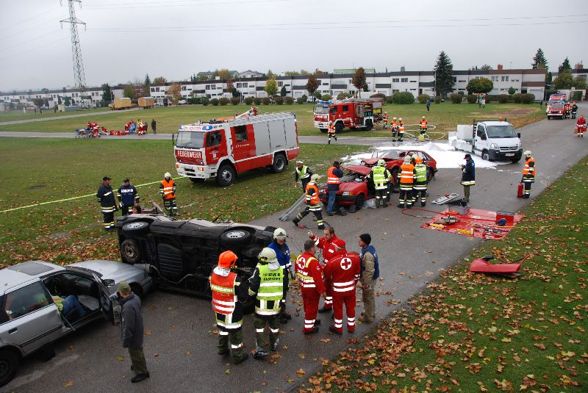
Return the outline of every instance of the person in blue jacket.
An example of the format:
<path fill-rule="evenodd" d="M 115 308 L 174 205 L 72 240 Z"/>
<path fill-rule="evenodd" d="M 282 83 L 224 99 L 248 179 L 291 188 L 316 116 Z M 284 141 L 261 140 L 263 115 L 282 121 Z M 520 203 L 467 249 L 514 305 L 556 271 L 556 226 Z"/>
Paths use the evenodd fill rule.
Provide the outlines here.
<path fill-rule="evenodd" d="M 132 208 L 139 202 L 139 196 L 136 188 L 130 183 L 130 178 L 125 178 L 122 185 L 118 188 L 118 196 L 121 202 L 121 207 L 122 215 L 124 216 L 128 215 L 130 208 L 132 212 Z"/>
<path fill-rule="evenodd" d="M 287 234 L 285 230 L 281 228 L 276 228 L 273 234 L 274 240 L 267 246 L 276 252 L 277 259 L 280 265 L 284 270 L 285 284 L 286 289 L 282 303 L 280 315 L 280 319 L 281 323 L 286 323 L 291 319 L 291 315 L 286 312 L 286 299 L 290 278 L 294 279 L 295 277 L 292 265 L 289 247 L 286 242 Z"/>
<path fill-rule="evenodd" d="M 467 154 L 463 157 L 466 161 L 465 165 L 462 165 L 462 176 L 461 183 L 463 187 L 464 191 L 464 198 L 462 202 L 469 203 L 470 193 L 470 187 L 475 185 L 475 164 L 470 154 Z"/>

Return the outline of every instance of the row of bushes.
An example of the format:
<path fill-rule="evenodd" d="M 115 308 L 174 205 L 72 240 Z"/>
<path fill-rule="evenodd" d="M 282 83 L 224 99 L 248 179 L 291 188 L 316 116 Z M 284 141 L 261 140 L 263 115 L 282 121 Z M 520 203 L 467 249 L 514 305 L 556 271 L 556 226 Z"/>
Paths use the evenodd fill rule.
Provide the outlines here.
<path fill-rule="evenodd" d="M 492 102 L 505 103 L 518 103 L 529 104 L 534 102 L 535 98 L 534 94 L 523 94 L 518 93 L 510 95 L 508 94 L 492 95 L 486 95 L 486 102 L 488 103 Z M 459 93 L 453 93 L 449 95 L 449 99 L 452 103 L 457 104 L 461 104 L 464 100 L 464 96 L 468 103 L 473 104 L 478 102 L 478 96 L 471 94 L 466 96 L 461 92 Z"/>

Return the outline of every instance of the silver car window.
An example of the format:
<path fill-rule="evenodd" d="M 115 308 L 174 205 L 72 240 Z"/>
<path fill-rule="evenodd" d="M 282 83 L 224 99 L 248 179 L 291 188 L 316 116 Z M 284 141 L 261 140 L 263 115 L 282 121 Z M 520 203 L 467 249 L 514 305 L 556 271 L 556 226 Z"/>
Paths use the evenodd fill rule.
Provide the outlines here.
<path fill-rule="evenodd" d="M 46 306 L 52 302 L 52 300 L 40 282 L 36 282 L 7 294 L 4 307 L 8 318 L 12 320 Z"/>

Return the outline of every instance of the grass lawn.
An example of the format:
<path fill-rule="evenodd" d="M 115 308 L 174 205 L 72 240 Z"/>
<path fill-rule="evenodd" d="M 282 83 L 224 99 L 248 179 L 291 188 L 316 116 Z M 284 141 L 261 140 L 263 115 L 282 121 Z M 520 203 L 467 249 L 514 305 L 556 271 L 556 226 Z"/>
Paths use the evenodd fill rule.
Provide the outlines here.
<path fill-rule="evenodd" d="M 170 141 L 29 139 L 3 138 L 0 147 L 1 166 L 0 177 L 8 187 L 0 187 L 0 210 L 48 201 L 95 193 L 104 175 L 113 177 L 113 188 L 118 188 L 124 177 L 129 176 L 135 185 L 161 180 L 165 171 L 175 173 L 172 147 Z M 83 258 L 118 258 L 116 235 L 103 233 L 100 224 L 102 218 L 95 196 L 71 201 L 0 213 L 0 265 L 7 265 L 24 260 L 36 258 L 60 262 L 79 260 Z M 177 200 L 182 218 L 198 218 L 213 219 L 217 217 L 245 222 L 290 206 L 300 195 L 300 187 L 295 187 L 293 175 L 294 166 L 290 165 L 286 171 L 278 175 L 261 170 L 243 174 L 232 187 L 220 188 L 213 182 L 195 185 L 186 179 L 178 178 L 178 193 Z M 353 152 L 365 151 L 365 147 L 342 145 L 326 145 L 301 145 L 301 157 L 315 172 L 324 172 L 332 160 Z M 158 184 L 138 188 L 143 207 L 150 205 L 150 201 L 160 202 Z"/>
<path fill-rule="evenodd" d="M 77 111 L 67 112 L 58 112 L 54 113 L 53 110 L 44 110 L 42 114 L 38 112 L 30 111 L 24 113 L 20 111 L 0 112 L 0 123 L 9 121 L 41 119 L 48 118 L 54 118 L 58 117 L 82 114 L 88 114 L 100 112 L 109 112 L 109 108 L 94 108 L 92 109 L 86 109 Z"/>
<path fill-rule="evenodd" d="M 335 391 L 402 392 L 478 392 L 516 391 L 539 392 L 588 392 L 588 338 L 587 274 L 588 249 L 586 242 L 588 217 L 585 206 L 588 196 L 588 159 L 584 159 L 548 189 L 526 209 L 526 218 L 502 241 L 487 242 L 470 257 L 447 271 L 422 294 L 413 298 L 406 309 L 395 313 L 380 324 L 374 334 L 362 340 L 355 340 L 358 345 L 344 352 L 334 361 L 325 361 L 323 372 L 310 378 L 301 391 L 314 392 Z M 513 261 L 529 253 L 534 255 L 523 266 L 523 275 L 514 280 L 467 273 L 470 259 L 490 253 Z"/>
<path fill-rule="evenodd" d="M 96 116 L 89 114 L 81 118 L 56 120 L 23 124 L 0 126 L 2 131 L 40 131 L 67 132 L 85 126 L 88 121 L 96 121 L 101 125 L 109 129 L 123 129 L 125 123 L 131 119 L 141 118 L 150 122 L 153 118 L 158 121 L 158 133 L 172 133 L 177 131 L 179 125 L 214 118 L 230 116 L 246 111 L 248 107 L 244 105 L 213 106 L 187 105 L 166 108 L 162 107 L 128 113 L 122 113 L 114 111 L 110 115 Z M 457 124 L 466 124 L 477 118 L 494 118 L 505 117 L 518 127 L 540 120 L 544 118 L 544 109 L 536 104 L 523 105 L 519 104 L 489 104 L 483 109 L 479 109 L 476 104 L 459 104 L 443 103 L 432 105 L 430 113 L 426 112 L 425 105 L 420 104 L 406 105 L 387 105 L 383 108 L 391 117 L 402 117 L 409 131 L 417 129 L 417 125 L 422 115 L 426 115 L 430 124 L 437 126 L 431 136 L 435 138 L 444 137 L 446 131 L 455 130 Z M 261 113 L 282 111 L 295 112 L 299 121 L 298 128 L 301 135 L 320 135 L 320 130 L 313 128 L 313 106 L 310 104 L 294 105 L 273 105 L 267 106 L 261 105 L 259 109 Z M 348 135 L 375 136 L 389 136 L 390 132 L 379 129 L 371 132 L 358 131 L 352 132 L 343 132 Z"/>

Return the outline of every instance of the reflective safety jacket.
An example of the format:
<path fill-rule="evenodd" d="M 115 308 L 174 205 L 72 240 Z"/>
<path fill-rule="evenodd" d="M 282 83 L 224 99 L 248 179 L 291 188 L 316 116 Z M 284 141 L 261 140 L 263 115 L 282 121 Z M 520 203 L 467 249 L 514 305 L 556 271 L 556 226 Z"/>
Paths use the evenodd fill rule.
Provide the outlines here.
<path fill-rule="evenodd" d="M 263 264 L 259 263 L 249 281 L 249 296 L 256 296 L 256 303 L 255 312 L 259 315 L 277 315 L 280 311 L 280 303 L 284 298 L 287 289 L 284 270 L 277 261 L 275 263 Z"/>
<path fill-rule="evenodd" d="M 303 291 L 306 290 L 314 290 L 321 294 L 325 293 L 325 288 L 322 273 L 322 268 L 317 259 L 312 254 L 305 252 L 296 259 L 295 268 L 297 278 Z"/>
<path fill-rule="evenodd" d="M 525 162 L 525 164 L 522 173 L 523 176 L 529 178 L 534 178 L 535 176 L 535 162 L 533 157 L 529 157 Z"/>
<path fill-rule="evenodd" d="M 404 133 L 405 131 L 405 127 L 403 123 L 399 123 L 398 125 L 398 129 L 399 133 Z"/>
<path fill-rule="evenodd" d="M 416 165 L 415 164 L 414 170 L 416 183 L 426 183 L 427 181 L 427 168 L 425 164 L 421 163 Z"/>
<path fill-rule="evenodd" d="M 413 184 L 414 182 L 414 166 L 411 164 L 407 164 L 405 163 L 401 165 L 401 171 L 399 175 L 399 183 L 402 184 Z"/>
<path fill-rule="evenodd" d="M 230 315 L 234 312 L 237 305 L 238 298 L 237 297 L 237 288 L 240 284 L 237 278 L 237 274 L 233 272 L 230 272 L 225 276 L 218 274 L 217 269 L 215 268 L 209 279 L 212 293 L 212 308 L 215 313 L 226 315 Z"/>
<path fill-rule="evenodd" d="M 96 196 L 102 208 L 102 213 L 108 213 L 116 211 L 116 205 L 115 196 L 113 190 L 111 186 L 102 184 L 99 188 L 97 192 Z"/>
<path fill-rule="evenodd" d="M 420 124 L 420 128 L 423 129 L 427 129 L 428 125 L 428 124 L 427 120 L 421 120 Z"/>
<path fill-rule="evenodd" d="M 313 182 L 309 182 L 306 187 L 305 196 L 305 200 L 307 205 L 311 206 L 315 206 L 320 204 L 319 190 L 317 185 Z"/>
<path fill-rule="evenodd" d="M 125 206 L 132 206 L 139 200 L 139 196 L 137 190 L 133 185 L 129 184 L 128 186 L 122 185 L 118 190 L 118 196 L 121 200 L 121 204 Z"/>
<path fill-rule="evenodd" d="M 372 168 L 372 178 L 376 190 L 386 189 L 387 187 L 388 180 L 391 176 L 389 171 L 385 167 L 381 166 L 376 166 Z"/>
<path fill-rule="evenodd" d="M 295 167 L 295 181 L 309 179 L 312 174 L 307 165 L 303 165 L 302 168 Z"/>
<path fill-rule="evenodd" d="M 341 182 L 340 176 L 337 176 L 336 172 L 337 170 L 341 170 L 333 166 L 332 166 L 328 168 L 327 175 L 327 184 L 331 185 L 331 184 L 335 185 L 339 185 Z"/>
<path fill-rule="evenodd" d="M 341 294 L 353 292 L 356 288 L 356 282 L 359 280 L 361 271 L 361 261 L 360 256 L 356 253 L 349 253 L 332 258 L 324 268 L 323 275 L 324 273 L 325 284 L 327 288 L 332 288 L 333 294 Z"/>
<path fill-rule="evenodd" d="M 163 179 L 160 184 L 160 192 L 162 195 L 164 200 L 171 200 L 175 199 L 175 193 L 176 189 L 174 180 L 172 179 L 166 180 L 168 179 Z"/>
<path fill-rule="evenodd" d="M 330 239 L 326 239 L 326 237 L 315 237 L 310 239 L 314 240 L 317 248 L 321 249 L 323 258 L 323 264 L 328 263 L 328 260 L 341 250 L 346 250 L 346 242 L 335 235 L 333 235 Z"/>

